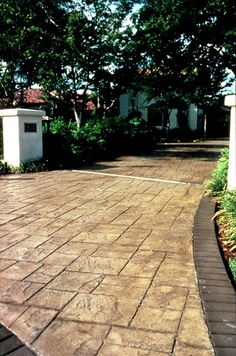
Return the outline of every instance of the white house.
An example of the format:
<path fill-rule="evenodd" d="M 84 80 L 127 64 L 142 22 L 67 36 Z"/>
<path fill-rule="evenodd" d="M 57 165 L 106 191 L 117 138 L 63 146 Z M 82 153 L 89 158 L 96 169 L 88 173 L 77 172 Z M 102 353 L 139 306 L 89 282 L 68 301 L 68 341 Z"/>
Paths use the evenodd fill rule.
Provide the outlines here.
<path fill-rule="evenodd" d="M 130 91 L 126 94 L 122 94 L 120 97 L 120 115 L 123 117 L 128 117 L 131 113 L 135 112 L 139 112 L 139 113 L 143 119 L 159 129 L 162 129 L 168 127 L 170 130 L 179 128 L 179 125 L 177 115 L 177 109 L 173 109 L 170 114 L 164 112 L 159 110 L 155 100 L 148 101 L 147 98 L 143 92 L 138 92 Z M 187 115 L 187 122 L 188 128 L 194 131 L 198 131 L 204 133 L 204 119 L 203 110 L 192 103 L 189 107 Z"/>

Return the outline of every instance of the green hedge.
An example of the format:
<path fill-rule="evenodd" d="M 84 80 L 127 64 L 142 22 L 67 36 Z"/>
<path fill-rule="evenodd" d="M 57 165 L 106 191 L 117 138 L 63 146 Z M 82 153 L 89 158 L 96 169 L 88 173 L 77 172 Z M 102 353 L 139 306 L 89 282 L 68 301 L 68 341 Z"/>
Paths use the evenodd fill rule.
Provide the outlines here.
<path fill-rule="evenodd" d="M 44 158 L 48 160 L 49 166 L 53 168 L 58 167 L 72 167 L 103 159 L 111 159 L 122 154 L 139 154 L 145 152 L 154 148 L 155 142 L 155 138 L 153 133 L 144 120 L 139 118 L 125 119 L 118 117 L 113 118 L 93 118 L 81 128 L 77 130 L 76 123 L 68 122 L 60 118 L 53 120 L 50 124 L 49 132 L 44 133 Z"/>

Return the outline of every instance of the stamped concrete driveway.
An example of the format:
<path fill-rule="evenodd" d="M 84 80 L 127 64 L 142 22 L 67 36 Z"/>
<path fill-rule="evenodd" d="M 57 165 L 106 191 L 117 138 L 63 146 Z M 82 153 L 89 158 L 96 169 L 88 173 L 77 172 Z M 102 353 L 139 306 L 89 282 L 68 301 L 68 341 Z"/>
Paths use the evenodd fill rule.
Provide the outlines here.
<path fill-rule="evenodd" d="M 51 356 L 92 355 L 160 355 L 164 354 L 204 356 L 212 354 L 212 348 L 204 320 L 196 282 L 192 248 L 192 228 L 194 215 L 203 192 L 202 185 L 215 166 L 215 153 L 220 151 L 210 146 L 185 146 L 161 147 L 153 155 L 138 157 L 130 156 L 107 162 L 101 162 L 79 171 L 55 171 L 46 173 L 5 176 L 0 178 L 1 195 L 0 222 L 0 321 L 11 330 L 33 350 L 39 355 Z"/>

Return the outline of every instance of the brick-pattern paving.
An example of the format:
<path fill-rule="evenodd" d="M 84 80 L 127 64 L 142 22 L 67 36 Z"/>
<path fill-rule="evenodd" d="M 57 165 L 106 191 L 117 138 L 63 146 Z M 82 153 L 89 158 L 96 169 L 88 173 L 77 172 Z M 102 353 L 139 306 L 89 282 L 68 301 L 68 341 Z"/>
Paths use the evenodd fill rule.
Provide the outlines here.
<path fill-rule="evenodd" d="M 215 166 L 215 156 L 211 155 L 210 148 L 202 147 L 200 156 L 191 156 L 186 147 L 177 149 L 174 156 L 173 150 L 142 157 L 124 157 L 111 162 L 102 162 L 92 166 L 87 170 L 106 174 L 96 174 L 85 172 L 62 171 L 1 177 L 0 236 L 0 321 L 34 349 L 38 355 L 160 355 L 164 354 L 185 355 L 212 355 L 212 347 L 204 320 L 196 280 L 192 248 L 192 229 L 194 214 L 203 193 L 202 185 Z M 184 182 L 187 184 L 173 184 L 171 180 Z"/>
<path fill-rule="evenodd" d="M 219 356 L 228 356 L 236 354 L 236 296 L 234 288 L 229 278 L 222 260 L 215 234 L 215 227 L 212 218 L 214 214 L 215 205 L 209 198 L 204 197 L 201 202 L 195 217 L 194 232 L 194 256 L 198 278 L 200 292 L 207 321 L 216 355 Z"/>

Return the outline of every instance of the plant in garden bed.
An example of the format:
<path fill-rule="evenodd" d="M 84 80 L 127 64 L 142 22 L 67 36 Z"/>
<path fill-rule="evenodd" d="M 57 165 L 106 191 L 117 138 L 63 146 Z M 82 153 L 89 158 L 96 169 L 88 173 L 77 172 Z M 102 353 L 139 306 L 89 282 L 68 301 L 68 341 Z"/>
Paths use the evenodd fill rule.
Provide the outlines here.
<path fill-rule="evenodd" d="M 15 167 L 10 165 L 6 162 L 2 163 L 0 160 L 0 175 L 21 173 L 27 173 L 40 172 L 47 171 L 47 162 L 46 162 L 42 160 L 30 160 L 28 161 L 22 162 L 19 167 Z"/>
<path fill-rule="evenodd" d="M 217 211 L 215 215 L 215 220 L 217 224 L 218 228 L 219 238 L 219 242 L 223 252 L 225 258 L 228 263 L 230 269 L 234 280 L 236 283 L 236 190 L 232 191 L 227 191 L 227 180 L 229 149 L 224 149 L 218 162 L 216 169 L 213 171 L 211 180 L 207 184 L 207 193 L 215 198 L 217 205 Z"/>

